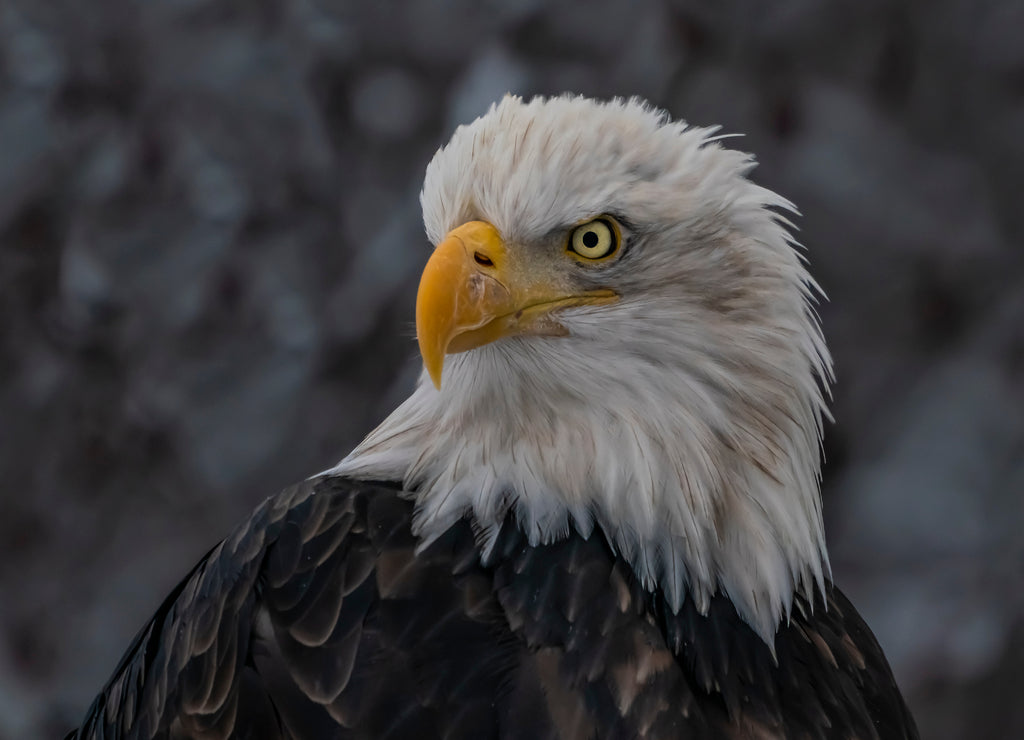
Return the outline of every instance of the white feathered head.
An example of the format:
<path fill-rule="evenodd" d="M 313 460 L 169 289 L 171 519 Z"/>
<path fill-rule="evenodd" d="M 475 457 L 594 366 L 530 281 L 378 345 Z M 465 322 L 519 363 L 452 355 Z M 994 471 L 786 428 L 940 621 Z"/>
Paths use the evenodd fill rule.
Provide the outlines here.
<path fill-rule="evenodd" d="M 568 96 L 528 101 L 508 96 L 473 123 L 459 128 L 429 164 L 421 198 L 427 234 L 435 249 L 421 279 L 416 326 L 426 368 L 413 395 L 332 472 L 351 476 L 401 479 L 418 501 L 417 531 L 427 543 L 464 515 L 476 519 L 485 549 L 510 510 L 534 543 L 554 541 L 573 528 L 588 536 L 597 530 L 631 563 L 648 588 L 661 587 L 674 609 L 691 597 L 703 611 L 716 589 L 727 593 L 743 617 L 770 643 L 796 592 L 822 588 L 828 571 L 819 498 L 820 437 L 831 364 L 811 302 L 817 291 L 787 230 L 787 200 L 747 180 L 753 158 L 721 146 L 714 129 L 689 127 L 636 100 L 603 102 Z"/>

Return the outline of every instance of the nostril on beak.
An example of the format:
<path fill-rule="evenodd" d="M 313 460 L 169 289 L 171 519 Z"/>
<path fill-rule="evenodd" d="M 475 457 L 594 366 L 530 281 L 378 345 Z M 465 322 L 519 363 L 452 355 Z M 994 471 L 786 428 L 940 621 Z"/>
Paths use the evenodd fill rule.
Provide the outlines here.
<path fill-rule="evenodd" d="M 488 257 L 480 252 L 476 251 L 478 252 L 474 252 L 474 259 L 476 263 L 482 266 L 489 267 L 493 266 L 494 262 Z"/>

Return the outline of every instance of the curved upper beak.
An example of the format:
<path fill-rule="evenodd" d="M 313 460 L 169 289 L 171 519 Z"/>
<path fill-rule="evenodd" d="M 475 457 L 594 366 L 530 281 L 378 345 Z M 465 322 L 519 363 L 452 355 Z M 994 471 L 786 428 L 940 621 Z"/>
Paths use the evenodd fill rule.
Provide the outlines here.
<path fill-rule="evenodd" d="M 425 366 L 436 387 L 440 387 L 445 354 L 470 350 L 506 336 L 522 334 L 565 335 L 565 329 L 549 315 L 554 309 L 571 305 L 606 303 L 616 299 L 612 290 L 577 292 L 567 287 L 564 275 L 551 275 L 551 271 L 512 258 L 510 251 L 495 227 L 483 221 L 471 221 L 451 231 L 437 247 L 424 269 L 419 286 L 416 309 L 417 337 Z"/>

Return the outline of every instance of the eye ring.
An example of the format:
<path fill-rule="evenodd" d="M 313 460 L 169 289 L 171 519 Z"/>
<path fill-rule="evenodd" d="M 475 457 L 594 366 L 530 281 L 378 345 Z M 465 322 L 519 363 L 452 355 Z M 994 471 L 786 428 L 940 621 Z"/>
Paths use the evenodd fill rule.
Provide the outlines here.
<path fill-rule="evenodd" d="M 588 261 L 597 261 L 607 259 L 617 252 L 621 243 L 621 232 L 616 222 L 608 216 L 602 216 L 579 225 L 571 231 L 568 239 L 567 248 L 571 253 Z"/>

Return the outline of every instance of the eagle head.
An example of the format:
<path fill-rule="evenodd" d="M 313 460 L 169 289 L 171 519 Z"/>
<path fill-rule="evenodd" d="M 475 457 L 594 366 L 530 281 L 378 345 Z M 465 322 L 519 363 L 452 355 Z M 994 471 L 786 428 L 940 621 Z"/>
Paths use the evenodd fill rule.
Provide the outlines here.
<path fill-rule="evenodd" d="M 421 278 L 417 304 L 417 333 L 425 367 L 414 393 L 330 473 L 401 481 L 417 502 L 416 532 L 427 544 L 462 517 L 473 518 L 485 555 L 505 517 L 512 514 L 533 544 L 556 541 L 572 528 L 587 537 L 599 532 L 633 567 L 646 587 L 661 591 L 674 610 L 690 597 L 703 612 L 715 591 L 726 593 L 744 619 L 770 644 L 796 593 L 822 589 L 828 572 L 819 494 L 820 442 L 831 363 L 812 304 L 818 291 L 787 228 L 788 200 L 748 180 L 752 156 L 722 147 L 714 129 L 687 126 L 637 100 L 601 102 L 572 96 L 530 100 L 508 96 L 471 124 L 459 127 L 427 167 L 421 199 L 427 235 L 435 247 Z"/>

